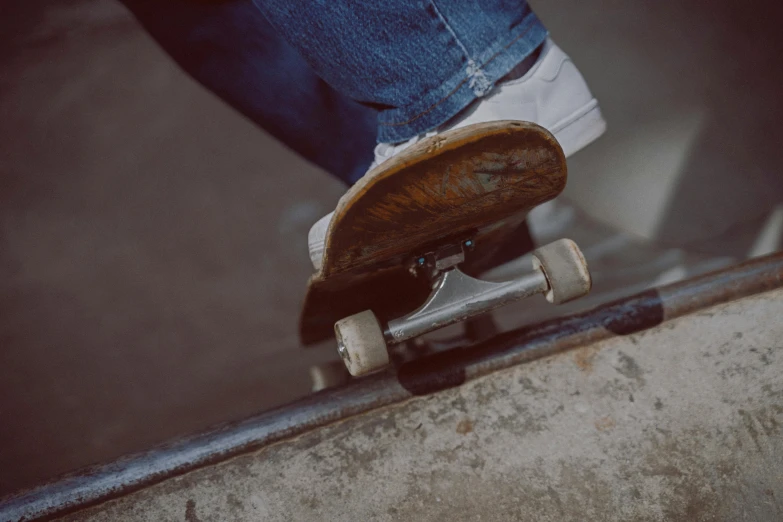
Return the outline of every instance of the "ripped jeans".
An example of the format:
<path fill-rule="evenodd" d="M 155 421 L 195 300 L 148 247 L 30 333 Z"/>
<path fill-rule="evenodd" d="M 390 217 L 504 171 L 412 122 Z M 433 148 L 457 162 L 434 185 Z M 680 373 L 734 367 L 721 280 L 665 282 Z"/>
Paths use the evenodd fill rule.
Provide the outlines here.
<path fill-rule="evenodd" d="M 147 30 L 186 72 L 294 151 L 350 185 L 363 175 L 372 160 L 374 142 L 400 142 L 442 125 L 484 93 L 535 50 L 546 39 L 546 30 L 524 0 L 223 0 L 122 0 Z"/>
<path fill-rule="evenodd" d="M 286 0 L 253 0 L 256 5 L 279 34 L 300 53 L 318 75 L 339 92 L 352 99 L 378 107 L 378 142 L 401 142 L 440 126 L 470 104 L 473 100 L 487 93 L 496 81 L 503 77 L 535 50 L 546 39 L 546 30 L 524 0 L 310 0 L 305 2 Z"/>

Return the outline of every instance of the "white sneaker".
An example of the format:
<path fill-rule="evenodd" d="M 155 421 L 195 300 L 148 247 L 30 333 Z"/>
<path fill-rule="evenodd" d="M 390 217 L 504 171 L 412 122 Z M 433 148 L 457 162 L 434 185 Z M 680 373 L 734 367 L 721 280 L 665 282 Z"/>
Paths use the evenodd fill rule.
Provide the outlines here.
<path fill-rule="evenodd" d="M 600 137 L 606 131 L 606 124 L 601 114 L 597 101 L 592 95 L 584 79 L 571 60 L 551 39 L 547 39 L 536 62 L 526 74 L 520 78 L 500 83 L 485 97 L 477 101 L 465 113 L 450 121 L 441 128 L 415 137 L 408 141 L 398 144 L 379 143 L 375 149 L 375 158 L 370 170 L 417 142 L 438 133 L 478 123 L 502 120 L 517 120 L 537 123 L 552 132 L 568 157 Z M 308 243 L 311 260 L 315 269 L 319 270 L 322 262 L 325 236 L 333 213 L 329 213 L 314 224 L 308 235 Z"/>

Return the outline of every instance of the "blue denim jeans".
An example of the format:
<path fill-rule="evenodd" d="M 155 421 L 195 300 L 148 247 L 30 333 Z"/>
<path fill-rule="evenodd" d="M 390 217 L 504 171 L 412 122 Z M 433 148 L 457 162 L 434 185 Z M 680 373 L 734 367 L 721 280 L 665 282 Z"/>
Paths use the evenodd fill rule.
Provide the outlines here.
<path fill-rule="evenodd" d="M 318 75 L 338 91 L 353 99 L 379 108 L 378 121 L 378 142 L 399 142 L 438 127 L 490 90 L 494 83 L 507 74 L 545 41 L 546 30 L 524 0 L 253 0 L 271 25 L 300 53 Z"/>
<path fill-rule="evenodd" d="M 372 161 L 377 129 L 377 111 L 360 103 L 337 91 L 320 78 L 294 48 L 281 38 L 250 0 L 205 1 L 185 0 L 122 0 L 147 31 L 184 71 L 267 132 L 305 158 L 350 185 L 363 175 Z"/>
<path fill-rule="evenodd" d="M 147 30 L 187 73 L 293 150 L 350 185 L 364 174 L 371 161 L 374 141 L 397 142 L 438 127 L 460 112 L 535 50 L 546 39 L 546 30 L 524 0 L 221 0 L 122 0 Z"/>

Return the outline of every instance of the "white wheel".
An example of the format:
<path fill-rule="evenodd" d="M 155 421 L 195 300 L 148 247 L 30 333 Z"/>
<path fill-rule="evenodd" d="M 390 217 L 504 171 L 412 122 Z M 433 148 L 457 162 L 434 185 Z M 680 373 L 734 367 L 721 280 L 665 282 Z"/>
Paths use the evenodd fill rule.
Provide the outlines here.
<path fill-rule="evenodd" d="M 547 300 L 554 304 L 561 304 L 586 295 L 590 291 L 592 283 L 585 259 L 579 248 L 571 239 L 561 239 L 533 251 L 533 263 L 534 269 L 541 269 L 546 277 L 549 284 L 549 289 L 546 294 Z"/>
<path fill-rule="evenodd" d="M 367 310 L 336 322 L 334 327 L 338 345 L 338 351 L 351 375 L 359 376 L 379 370 L 389 364 L 389 357 L 382 329 L 380 324 L 372 311 Z"/>
<path fill-rule="evenodd" d="M 312 391 L 315 392 L 325 389 L 341 385 L 349 381 L 350 376 L 341 360 L 336 360 L 327 363 L 316 365 L 310 367 L 310 374 L 312 382 Z"/>

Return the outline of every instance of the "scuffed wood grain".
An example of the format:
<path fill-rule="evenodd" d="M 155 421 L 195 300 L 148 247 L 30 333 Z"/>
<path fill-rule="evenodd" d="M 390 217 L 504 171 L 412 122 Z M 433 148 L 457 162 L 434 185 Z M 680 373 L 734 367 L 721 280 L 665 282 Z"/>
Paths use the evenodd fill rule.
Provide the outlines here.
<path fill-rule="evenodd" d="M 325 279 L 337 273 L 362 271 L 400 262 L 429 245 L 485 227 L 516 214 L 525 214 L 533 207 L 556 196 L 564 188 L 566 180 L 565 160 L 559 146 L 551 135 L 540 127 L 529 124 L 506 122 L 493 122 L 458 130 L 438 137 L 437 146 L 426 140 L 401 153 L 367 175 L 340 200 L 328 233 L 320 278 Z"/>
<path fill-rule="evenodd" d="M 300 323 L 302 342 L 314 342 L 328 336 L 335 321 L 370 308 L 383 320 L 388 313 L 407 313 L 426 299 L 429 283 L 417 280 L 406 271 L 407 262 L 418 254 L 468 236 L 474 238 L 478 247 L 472 255 L 479 257 L 491 254 L 508 234 L 517 227 L 532 208 L 557 196 L 566 186 L 567 170 L 563 151 L 550 132 L 532 123 L 504 121 L 474 125 L 429 138 L 400 153 L 367 174 L 340 199 L 327 234 L 322 267 L 310 280 Z"/>

